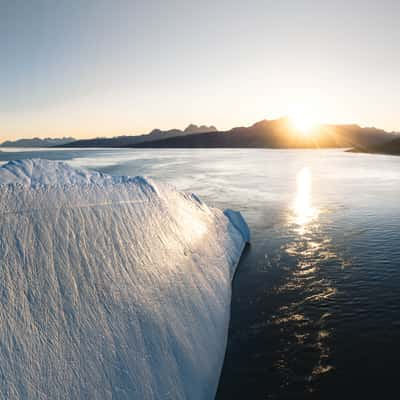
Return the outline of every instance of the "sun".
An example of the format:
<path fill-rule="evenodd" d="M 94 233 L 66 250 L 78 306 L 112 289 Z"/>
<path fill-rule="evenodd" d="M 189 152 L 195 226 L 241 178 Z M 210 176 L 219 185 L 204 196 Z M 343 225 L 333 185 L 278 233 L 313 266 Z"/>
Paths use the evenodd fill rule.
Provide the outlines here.
<path fill-rule="evenodd" d="M 312 134 L 313 130 L 313 129 L 316 125 L 317 124 L 315 119 L 311 114 L 307 114 L 302 112 L 298 112 L 296 113 L 292 113 L 289 118 L 290 118 L 291 123 L 295 131 L 305 136 L 308 136 Z"/>

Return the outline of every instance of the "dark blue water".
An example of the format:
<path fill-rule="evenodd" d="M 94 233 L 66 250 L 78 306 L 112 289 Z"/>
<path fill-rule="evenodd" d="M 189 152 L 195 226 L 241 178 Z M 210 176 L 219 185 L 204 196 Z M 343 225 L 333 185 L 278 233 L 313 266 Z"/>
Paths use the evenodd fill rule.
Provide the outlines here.
<path fill-rule="evenodd" d="M 197 192 L 209 205 L 240 210 L 248 221 L 252 234 L 252 242 L 243 257 L 233 283 L 232 312 L 227 352 L 217 399 L 390 398 L 396 395 L 400 340 L 400 157 L 352 154 L 337 150 L 116 150 L 92 150 L 10 151 L 0 154 L 0 160 L 34 157 L 68 160 L 72 164 L 100 170 L 111 174 L 146 175 L 172 183 L 180 189 Z"/>

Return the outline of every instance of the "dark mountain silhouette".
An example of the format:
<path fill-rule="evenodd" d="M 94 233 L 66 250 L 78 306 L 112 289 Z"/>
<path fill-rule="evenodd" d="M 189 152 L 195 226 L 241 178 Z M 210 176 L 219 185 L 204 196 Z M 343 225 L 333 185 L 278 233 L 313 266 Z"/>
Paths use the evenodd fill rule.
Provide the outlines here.
<path fill-rule="evenodd" d="M 199 126 L 191 124 L 184 130 L 175 129 L 164 131 L 156 129 L 147 134 L 132 136 L 121 136 L 109 138 L 98 138 L 81 140 L 77 140 L 71 143 L 64 144 L 60 147 L 129 147 L 138 143 L 151 142 L 170 138 L 183 136 L 200 133 L 209 132 L 218 130 L 213 126 L 207 126 L 203 125 Z"/>
<path fill-rule="evenodd" d="M 214 125 L 208 126 L 204 125 L 198 126 L 194 124 L 191 124 L 187 126 L 183 132 L 187 134 L 202 133 L 210 132 L 214 132 L 218 130 L 217 129 Z"/>
<path fill-rule="evenodd" d="M 400 137 L 394 139 L 384 143 L 372 146 L 364 147 L 357 146 L 350 150 L 352 152 L 369 153 L 373 153 L 393 155 L 400 155 Z"/>
<path fill-rule="evenodd" d="M 364 147 L 376 145 L 394 139 L 396 134 L 373 128 L 363 128 L 357 125 L 319 125 L 314 127 L 310 135 L 305 135 L 296 130 L 288 117 L 275 120 L 263 120 L 249 127 L 239 127 L 223 132 L 211 132 L 177 137 L 125 146 L 129 147 L 182 148 L 303 148 L 327 148 L 337 147 L 342 148 L 358 146 Z"/>
<path fill-rule="evenodd" d="M 70 137 L 64 137 L 62 138 L 45 138 L 43 139 L 39 138 L 25 139 L 21 139 L 13 141 L 6 141 L 1 144 L 0 147 L 51 147 L 64 144 L 75 141 L 77 139 Z"/>

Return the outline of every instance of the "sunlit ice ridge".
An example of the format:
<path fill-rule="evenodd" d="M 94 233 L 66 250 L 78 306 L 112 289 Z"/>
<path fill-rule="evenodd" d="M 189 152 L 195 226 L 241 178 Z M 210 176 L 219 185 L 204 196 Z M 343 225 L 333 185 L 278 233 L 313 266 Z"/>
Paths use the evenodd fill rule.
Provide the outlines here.
<path fill-rule="evenodd" d="M 0 366 L 4 379 L 0 388 L 0 398 L 63 398 L 200 399 L 214 399 L 224 358 L 228 329 L 232 278 L 245 245 L 250 240 L 248 227 L 239 212 L 210 208 L 194 194 L 179 192 L 169 185 L 141 177 L 113 176 L 70 166 L 64 163 L 37 159 L 10 162 L 0 168 L 0 223 L 1 261 L 0 280 L 3 300 L 0 304 L 1 325 L 0 348 Z"/>

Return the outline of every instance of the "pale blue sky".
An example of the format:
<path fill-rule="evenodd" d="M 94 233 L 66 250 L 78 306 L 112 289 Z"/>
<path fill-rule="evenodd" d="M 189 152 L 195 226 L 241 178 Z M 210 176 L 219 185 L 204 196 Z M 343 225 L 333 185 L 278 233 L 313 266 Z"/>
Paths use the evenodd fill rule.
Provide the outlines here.
<path fill-rule="evenodd" d="M 183 128 L 188 122 L 214 124 L 223 129 L 301 111 L 310 114 L 322 122 L 353 122 L 381 127 L 390 130 L 400 130 L 400 1 L 342 0 L 263 0 L 236 1 L 104 0 L 0 0 L 0 138 L 39 136 L 92 136 L 142 133 L 154 128 Z"/>

